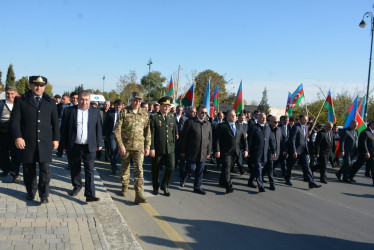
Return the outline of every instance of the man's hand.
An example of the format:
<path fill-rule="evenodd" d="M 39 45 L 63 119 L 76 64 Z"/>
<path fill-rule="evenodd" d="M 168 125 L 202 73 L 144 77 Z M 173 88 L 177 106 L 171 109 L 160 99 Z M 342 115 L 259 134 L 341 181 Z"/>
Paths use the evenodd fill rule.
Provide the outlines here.
<path fill-rule="evenodd" d="M 57 149 L 59 145 L 59 141 L 52 141 L 53 146 L 53 150 L 56 150 Z"/>
<path fill-rule="evenodd" d="M 187 155 L 184 153 L 180 153 L 180 156 L 185 157 Z"/>
<path fill-rule="evenodd" d="M 155 150 L 150 150 L 150 154 L 149 154 L 153 159 L 155 156 Z"/>
<path fill-rule="evenodd" d="M 295 154 L 294 152 L 292 156 L 294 156 L 292 157 L 296 159 L 298 156 L 299 155 L 295 152 Z"/>
<path fill-rule="evenodd" d="M 144 156 L 146 157 L 150 154 L 150 150 L 149 149 L 145 149 Z"/>
<path fill-rule="evenodd" d="M 368 159 L 370 158 L 370 153 L 365 153 L 365 158 Z"/>
<path fill-rule="evenodd" d="M 341 152 L 341 155 L 344 156 L 345 154 L 345 152 Z"/>
<path fill-rule="evenodd" d="M 100 151 L 102 148 L 103 147 L 97 147 L 97 151 Z"/>
<path fill-rule="evenodd" d="M 276 156 L 276 154 L 272 154 L 272 157 L 275 158 Z"/>
<path fill-rule="evenodd" d="M 220 152 L 215 152 L 214 156 L 216 157 L 214 158 L 220 158 Z"/>
<path fill-rule="evenodd" d="M 208 160 L 210 158 L 210 154 L 208 154 L 207 157 Z"/>
<path fill-rule="evenodd" d="M 25 149 L 25 142 L 23 138 L 17 138 L 15 141 L 15 146 L 19 149 Z"/>
<path fill-rule="evenodd" d="M 126 152 L 126 148 L 123 146 L 119 146 L 119 151 L 121 156 L 125 156 Z"/>
<path fill-rule="evenodd" d="M 176 139 L 178 140 L 179 139 L 179 135 L 176 135 Z"/>
<path fill-rule="evenodd" d="M 315 155 L 315 158 L 319 158 L 319 155 Z"/>
<path fill-rule="evenodd" d="M 244 151 L 243 153 L 243 157 L 248 157 L 248 151 Z"/>

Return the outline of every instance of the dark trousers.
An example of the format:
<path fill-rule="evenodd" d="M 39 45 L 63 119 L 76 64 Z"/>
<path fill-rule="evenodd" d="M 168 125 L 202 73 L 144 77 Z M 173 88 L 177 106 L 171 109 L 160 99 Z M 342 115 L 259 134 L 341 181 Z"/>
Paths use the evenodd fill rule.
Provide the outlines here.
<path fill-rule="evenodd" d="M 366 173 L 368 168 L 371 172 L 373 180 L 373 184 L 374 182 L 374 174 L 373 176 L 374 170 L 374 159 L 372 155 L 369 159 L 366 159 L 364 155 L 359 155 L 358 159 L 352 166 L 352 168 L 349 176 L 351 180 L 352 179 L 353 179 L 359 170 L 366 161 L 366 169 L 365 171 Z"/>
<path fill-rule="evenodd" d="M 195 174 L 194 185 L 194 189 L 200 189 L 202 184 L 203 174 L 204 169 L 205 165 L 205 161 L 203 162 L 197 162 L 187 161 L 187 166 L 185 171 L 183 175 L 182 181 L 185 182 L 186 182 L 188 175 L 193 173 L 192 172 L 196 173 Z"/>
<path fill-rule="evenodd" d="M 231 176 L 230 172 L 235 163 L 239 157 L 235 154 L 235 155 L 222 154 L 220 160 L 221 158 L 221 170 L 220 183 L 224 185 L 226 189 L 228 189 L 232 188 Z"/>
<path fill-rule="evenodd" d="M 276 166 L 279 162 L 281 166 L 281 171 L 283 178 L 285 178 L 287 174 L 287 154 L 283 155 L 283 153 L 281 153 L 276 163 L 274 163 L 274 170 Z"/>
<path fill-rule="evenodd" d="M 262 169 L 262 177 L 263 177 L 267 174 L 269 181 L 270 184 L 273 185 L 274 185 L 274 178 L 273 180 L 274 173 L 274 169 L 278 161 L 270 160 L 265 164 L 263 171 Z"/>
<path fill-rule="evenodd" d="M 237 157 L 236 158 L 234 163 L 231 168 L 232 171 L 235 166 L 235 163 L 238 167 L 241 174 L 242 173 L 246 170 L 244 170 L 244 165 L 243 167 L 244 162 L 243 151 L 240 151 L 240 155 Z"/>
<path fill-rule="evenodd" d="M 175 154 L 173 153 L 171 154 L 157 155 L 153 158 L 152 159 L 152 184 L 154 189 L 158 189 L 160 187 L 159 180 L 160 169 L 161 165 L 160 163 L 165 164 L 165 170 L 163 178 L 161 184 L 161 189 L 168 188 L 168 187 L 170 183 L 175 166 Z"/>
<path fill-rule="evenodd" d="M 79 190 L 82 188 L 81 164 L 82 159 L 83 160 L 85 176 L 85 191 L 84 195 L 87 197 L 95 196 L 94 175 L 94 164 L 96 152 L 89 152 L 88 145 L 75 144 L 72 150 L 68 152 L 70 159 L 70 166 L 72 183 L 73 187 Z"/>
<path fill-rule="evenodd" d="M 326 172 L 327 164 L 329 160 L 330 155 L 328 155 L 320 154 L 318 158 L 317 159 L 317 164 L 314 168 L 315 170 L 318 169 L 320 173 L 320 178 L 321 180 L 325 180 L 326 178 Z"/>
<path fill-rule="evenodd" d="M 116 140 L 115 135 L 113 132 L 109 138 L 108 137 L 110 147 L 110 151 L 111 169 L 114 170 L 118 170 L 117 163 L 120 157 L 118 145 Z"/>
<path fill-rule="evenodd" d="M 14 176 L 18 176 L 19 174 L 21 164 L 20 160 L 21 156 L 20 150 L 16 148 L 14 142 L 11 138 L 11 134 L 1 134 L 0 132 L 0 164 L 1 168 L 3 171 L 3 173 L 9 173 Z"/>
<path fill-rule="evenodd" d="M 337 175 L 343 175 L 343 179 L 345 180 L 349 179 L 349 175 L 352 169 L 353 162 L 353 158 L 356 156 L 345 153 L 343 157 L 343 164 L 337 173 Z"/>
<path fill-rule="evenodd" d="M 39 162 L 39 182 L 37 185 L 36 168 L 36 162 L 32 163 L 23 163 L 23 175 L 24 181 L 26 188 L 27 193 L 33 195 L 34 197 L 38 188 L 39 194 L 40 199 L 47 198 L 49 195 L 49 185 L 51 177 L 51 171 L 50 166 L 48 162 Z"/>
<path fill-rule="evenodd" d="M 248 182 L 254 182 L 255 178 L 258 185 L 258 188 L 263 188 L 262 173 L 262 166 L 267 163 L 266 162 L 252 161 L 252 166 L 250 174 L 250 178 L 249 178 Z"/>
<path fill-rule="evenodd" d="M 180 156 L 179 147 L 180 149 L 180 139 L 178 139 L 175 145 L 175 167 L 180 169 L 179 170 L 180 178 L 182 178 L 184 172 L 186 167 L 186 161 L 184 157 Z"/>
<path fill-rule="evenodd" d="M 108 161 L 110 158 L 110 144 L 108 139 L 106 139 L 104 140 L 105 150 L 105 161 Z"/>
<path fill-rule="evenodd" d="M 292 169 L 294 164 L 296 163 L 297 159 L 299 159 L 299 165 L 301 165 L 303 173 L 308 183 L 315 183 L 314 178 L 314 177 L 310 168 L 310 159 L 308 154 L 301 154 L 296 158 L 292 157 L 292 155 L 288 156 L 287 167 L 286 181 L 289 181 L 292 177 Z"/>

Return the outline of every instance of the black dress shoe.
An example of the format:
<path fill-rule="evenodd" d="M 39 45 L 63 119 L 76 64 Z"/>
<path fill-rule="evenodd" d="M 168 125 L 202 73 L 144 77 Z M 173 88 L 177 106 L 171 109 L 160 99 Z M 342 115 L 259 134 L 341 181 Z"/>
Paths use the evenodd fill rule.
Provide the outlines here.
<path fill-rule="evenodd" d="M 49 198 L 41 198 L 41 199 L 40 203 L 43 204 L 47 204 L 49 202 L 48 199 Z"/>
<path fill-rule="evenodd" d="M 252 182 L 248 182 L 247 186 L 253 188 L 257 188 L 257 186 Z"/>
<path fill-rule="evenodd" d="M 153 188 L 152 194 L 153 193 L 154 195 L 158 195 L 159 193 L 158 188 Z"/>
<path fill-rule="evenodd" d="M 338 180 L 338 181 L 342 181 L 342 177 L 341 174 L 335 173 L 337 174 L 335 174 Z"/>
<path fill-rule="evenodd" d="M 240 175 L 244 175 L 245 174 L 245 170 L 241 170 L 240 173 Z"/>
<path fill-rule="evenodd" d="M 325 179 L 321 179 L 320 182 L 326 184 L 327 184 L 327 181 Z"/>
<path fill-rule="evenodd" d="M 351 180 L 344 178 L 342 181 L 345 183 L 351 183 Z"/>
<path fill-rule="evenodd" d="M 263 187 L 259 187 L 259 192 L 265 192 L 265 189 Z"/>
<path fill-rule="evenodd" d="M 180 186 L 183 187 L 184 187 L 185 183 L 184 181 L 180 181 Z"/>
<path fill-rule="evenodd" d="M 275 186 L 274 185 L 270 185 L 269 189 L 273 191 L 275 190 Z"/>
<path fill-rule="evenodd" d="M 201 189 L 194 189 L 194 192 L 199 194 L 204 195 L 206 194 L 204 190 L 200 188 Z"/>
<path fill-rule="evenodd" d="M 286 180 L 285 184 L 289 186 L 292 186 L 292 182 L 290 180 Z"/>
<path fill-rule="evenodd" d="M 233 193 L 234 192 L 234 188 L 230 187 L 232 188 L 227 188 L 226 190 L 226 194 Z"/>
<path fill-rule="evenodd" d="M 86 196 L 86 202 L 93 202 L 101 200 L 100 199 L 100 198 L 92 196 L 88 196 L 87 198 Z"/>
<path fill-rule="evenodd" d="M 77 195 L 80 191 L 82 189 L 74 188 L 70 193 L 69 195 L 72 196 L 77 196 Z"/>
<path fill-rule="evenodd" d="M 350 180 L 351 183 L 356 183 L 356 179 L 355 181 L 352 177 Z"/>
<path fill-rule="evenodd" d="M 169 197 L 170 195 L 170 193 L 167 188 L 161 188 L 161 189 L 164 193 L 165 196 Z"/>
<path fill-rule="evenodd" d="M 315 183 L 310 183 L 309 185 L 309 189 L 315 188 L 319 188 L 322 186 Z"/>
<path fill-rule="evenodd" d="M 30 194 L 27 194 L 26 199 L 30 201 L 34 200 L 35 196 L 34 198 L 34 195 Z"/>

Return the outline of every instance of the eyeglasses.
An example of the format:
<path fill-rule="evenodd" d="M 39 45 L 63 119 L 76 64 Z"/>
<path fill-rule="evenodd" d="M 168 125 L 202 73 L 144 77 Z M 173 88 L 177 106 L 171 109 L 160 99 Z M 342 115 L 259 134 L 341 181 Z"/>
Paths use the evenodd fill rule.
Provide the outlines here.
<path fill-rule="evenodd" d="M 209 113 L 205 112 L 199 112 L 203 115 L 207 115 Z"/>

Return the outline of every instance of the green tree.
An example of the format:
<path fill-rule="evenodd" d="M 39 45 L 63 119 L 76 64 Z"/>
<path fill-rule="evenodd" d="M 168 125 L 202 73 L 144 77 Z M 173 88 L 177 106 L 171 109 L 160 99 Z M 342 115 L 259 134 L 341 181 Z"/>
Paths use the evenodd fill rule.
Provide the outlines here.
<path fill-rule="evenodd" d="M 81 85 L 76 86 L 74 90 L 74 92 L 80 93 L 79 92 L 83 90 L 84 90 L 84 88 L 83 84 L 79 84 Z"/>
<path fill-rule="evenodd" d="M 22 78 L 16 81 L 15 85 L 17 89 L 18 94 L 24 94 L 24 93 L 29 91 L 29 82 L 28 77 L 24 76 Z"/>
<path fill-rule="evenodd" d="M 3 84 L 2 81 L 2 73 L 0 70 L 0 85 L 4 85 Z M 0 90 L 1 92 L 4 88 L 4 86 L 2 86 L 2 88 Z"/>
<path fill-rule="evenodd" d="M 215 89 L 218 84 L 219 86 L 219 94 L 220 104 L 233 104 L 232 98 L 228 99 L 229 95 L 229 94 L 226 89 L 226 87 L 230 82 L 226 80 L 224 75 L 221 75 L 216 72 L 212 70 L 209 69 L 202 72 L 198 73 L 194 80 L 195 80 L 195 104 L 197 100 L 199 104 L 200 103 L 203 103 L 207 86 L 209 80 L 210 78 L 210 93 L 212 94 Z"/>
<path fill-rule="evenodd" d="M 110 92 L 104 92 L 103 94 L 106 100 L 110 100 L 112 102 L 118 99 L 120 99 L 120 95 L 118 94 L 117 93 L 115 90 L 111 90 Z"/>
<path fill-rule="evenodd" d="M 138 83 L 138 79 L 135 71 L 130 69 L 129 73 L 124 75 L 120 77 L 120 79 L 117 84 L 117 91 L 119 94 L 119 98 L 125 102 L 126 103 L 131 96 L 133 92 L 140 92 L 144 94 L 144 99 L 146 99 L 146 94 L 144 91 L 143 86 Z"/>
<path fill-rule="evenodd" d="M 45 91 L 44 92 L 51 97 L 53 97 L 53 85 L 48 82 L 48 83 L 45 88 Z"/>
<path fill-rule="evenodd" d="M 164 95 L 162 94 L 166 94 L 168 88 L 164 86 L 164 82 L 168 79 L 160 74 L 162 73 L 158 71 L 153 71 L 148 75 L 148 74 L 144 75 L 141 79 L 141 86 L 143 87 L 144 93 L 144 99 L 148 101 L 148 91 L 150 95 L 150 101 L 159 99 Z"/>
<path fill-rule="evenodd" d="M 6 82 L 6 86 L 14 86 L 16 82 L 15 79 L 16 78 L 15 75 L 13 68 L 13 66 L 11 63 L 8 68 Z"/>
<path fill-rule="evenodd" d="M 264 89 L 262 98 L 257 108 L 260 111 L 266 114 L 270 114 L 270 107 L 268 103 L 267 91 L 266 86 Z"/>

